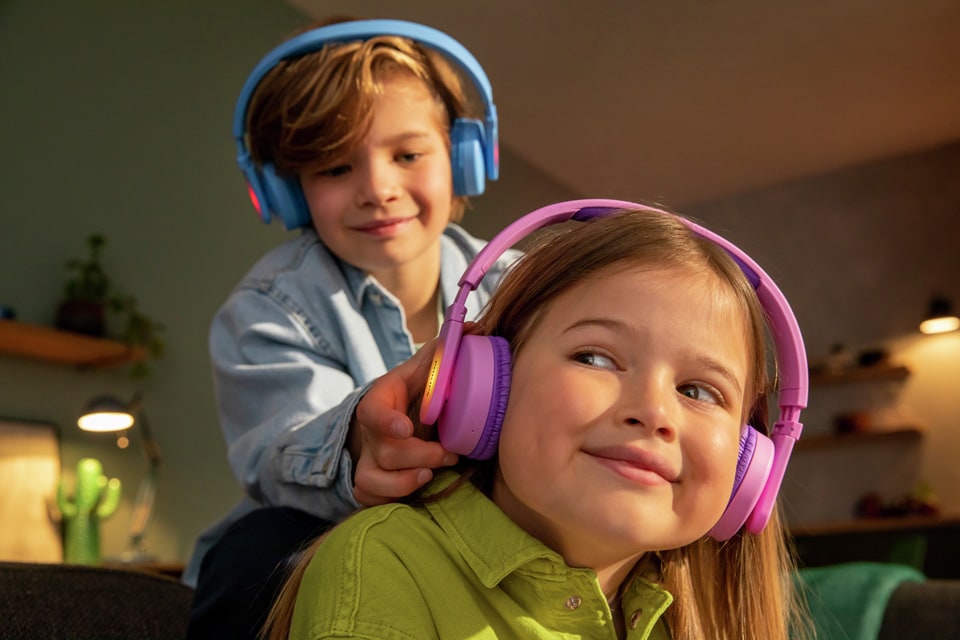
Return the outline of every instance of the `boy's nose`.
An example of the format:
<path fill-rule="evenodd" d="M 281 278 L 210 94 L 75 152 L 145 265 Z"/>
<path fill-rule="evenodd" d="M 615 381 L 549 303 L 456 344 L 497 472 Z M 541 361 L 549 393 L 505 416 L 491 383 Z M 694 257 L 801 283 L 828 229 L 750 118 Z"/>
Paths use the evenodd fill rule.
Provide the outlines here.
<path fill-rule="evenodd" d="M 368 165 L 362 173 L 362 177 L 359 182 L 357 192 L 358 204 L 379 206 L 396 198 L 400 192 L 399 183 L 396 170 L 385 163 L 374 163 Z"/>

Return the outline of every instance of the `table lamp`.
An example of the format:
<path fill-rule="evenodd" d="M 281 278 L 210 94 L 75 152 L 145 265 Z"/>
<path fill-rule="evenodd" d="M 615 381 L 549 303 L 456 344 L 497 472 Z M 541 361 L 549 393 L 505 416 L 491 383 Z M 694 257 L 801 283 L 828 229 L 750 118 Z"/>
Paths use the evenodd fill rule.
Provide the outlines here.
<path fill-rule="evenodd" d="M 960 320 L 953 311 L 951 302 L 948 298 L 941 296 L 935 296 L 931 299 L 926 316 L 920 325 L 920 330 L 925 334 L 932 334 L 943 333 L 956 330 L 960 327 Z"/>
<path fill-rule="evenodd" d="M 94 432 L 124 432 L 136 424 L 140 429 L 142 446 L 147 462 L 146 474 L 139 486 L 135 499 L 129 531 L 131 551 L 124 555 L 124 560 L 131 562 L 144 561 L 149 559 L 144 546 L 145 531 L 153 510 L 155 496 L 157 472 L 162 460 L 159 446 L 150 429 L 142 404 L 141 397 L 137 393 L 129 403 L 110 395 L 101 395 L 91 400 L 78 420 L 79 429 Z M 122 441 L 118 437 L 118 445 Z"/>

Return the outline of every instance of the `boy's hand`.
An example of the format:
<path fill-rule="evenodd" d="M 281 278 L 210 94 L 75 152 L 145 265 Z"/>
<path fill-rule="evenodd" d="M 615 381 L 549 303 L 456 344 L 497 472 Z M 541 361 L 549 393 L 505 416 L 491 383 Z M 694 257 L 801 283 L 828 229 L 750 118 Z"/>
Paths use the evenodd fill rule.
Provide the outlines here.
<path fill-rule="evenodd" d="M 355 461 L 354 496 L 362 506 L 371 506 L 390 502 L 408 495 L 428 482 L 433 476 L 432 469 L 457 463 L 457 456 L 443 449 L 439 442 L 428 442 L 414 436 L 414 425 L 406 413 L 409 401 L 423 390 L 431 362 L 436 340 L 425 345 L 411 358 L 377 379 L 357 405 L 351 436 L 350 449 Z"/>

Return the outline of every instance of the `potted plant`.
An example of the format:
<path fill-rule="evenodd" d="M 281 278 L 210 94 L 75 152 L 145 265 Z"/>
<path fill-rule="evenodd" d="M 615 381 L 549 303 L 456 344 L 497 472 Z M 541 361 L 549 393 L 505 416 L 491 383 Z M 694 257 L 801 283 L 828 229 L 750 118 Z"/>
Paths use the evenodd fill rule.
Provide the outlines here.
<path fill-rule="evenodd" d="M 86 259 L 72 259 L 67 261 L 66 266 L 70 276 L 65 285 L 63 297 L 57 308 L 55 326 L 61 329 L 98 337 L 106 334 L 106 309 L 111 287 L 111 283 L 101 264 L 101 254 L 106 241 L 103 235 L 93 234 L 88 237 L 86 242 L 88 253 Z"/>
<path fill-rule="evenodd" d="M 61 301 L 58 305 L 55 320 L 55 327 L 62 329 L 96 337 L 107 336 L 110 325 L 117 327 L 116 338 L 129 346 L 146 349 L 147 358 L 155 359 L 163 356 L 164 344 L 162 336 L 163 326 L 142 312 L 135 296 L 116 291 L 100 260 L 107 240 L 101 233 L 90 234 L 86 241 L 87 258 L 67 260 L 66 266 L 69 274 Z M 146 359 L 136 362 L 132 372 L 137 378 L 150 372 Z"/>

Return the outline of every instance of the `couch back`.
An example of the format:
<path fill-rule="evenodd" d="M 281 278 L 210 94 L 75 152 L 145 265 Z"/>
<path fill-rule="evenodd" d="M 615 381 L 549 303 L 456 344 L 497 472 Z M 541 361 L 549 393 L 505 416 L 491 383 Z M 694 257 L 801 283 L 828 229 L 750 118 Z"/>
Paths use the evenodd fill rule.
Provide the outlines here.
<path fill-rule="evenodd" d="M 0 638 L 13 640 L 42 638 L 50 640 L 181 640 L 185 636 L 193 592 L 190 588 L 170 578 L 136 571 L 76 565 L 0 562 Z"/>

